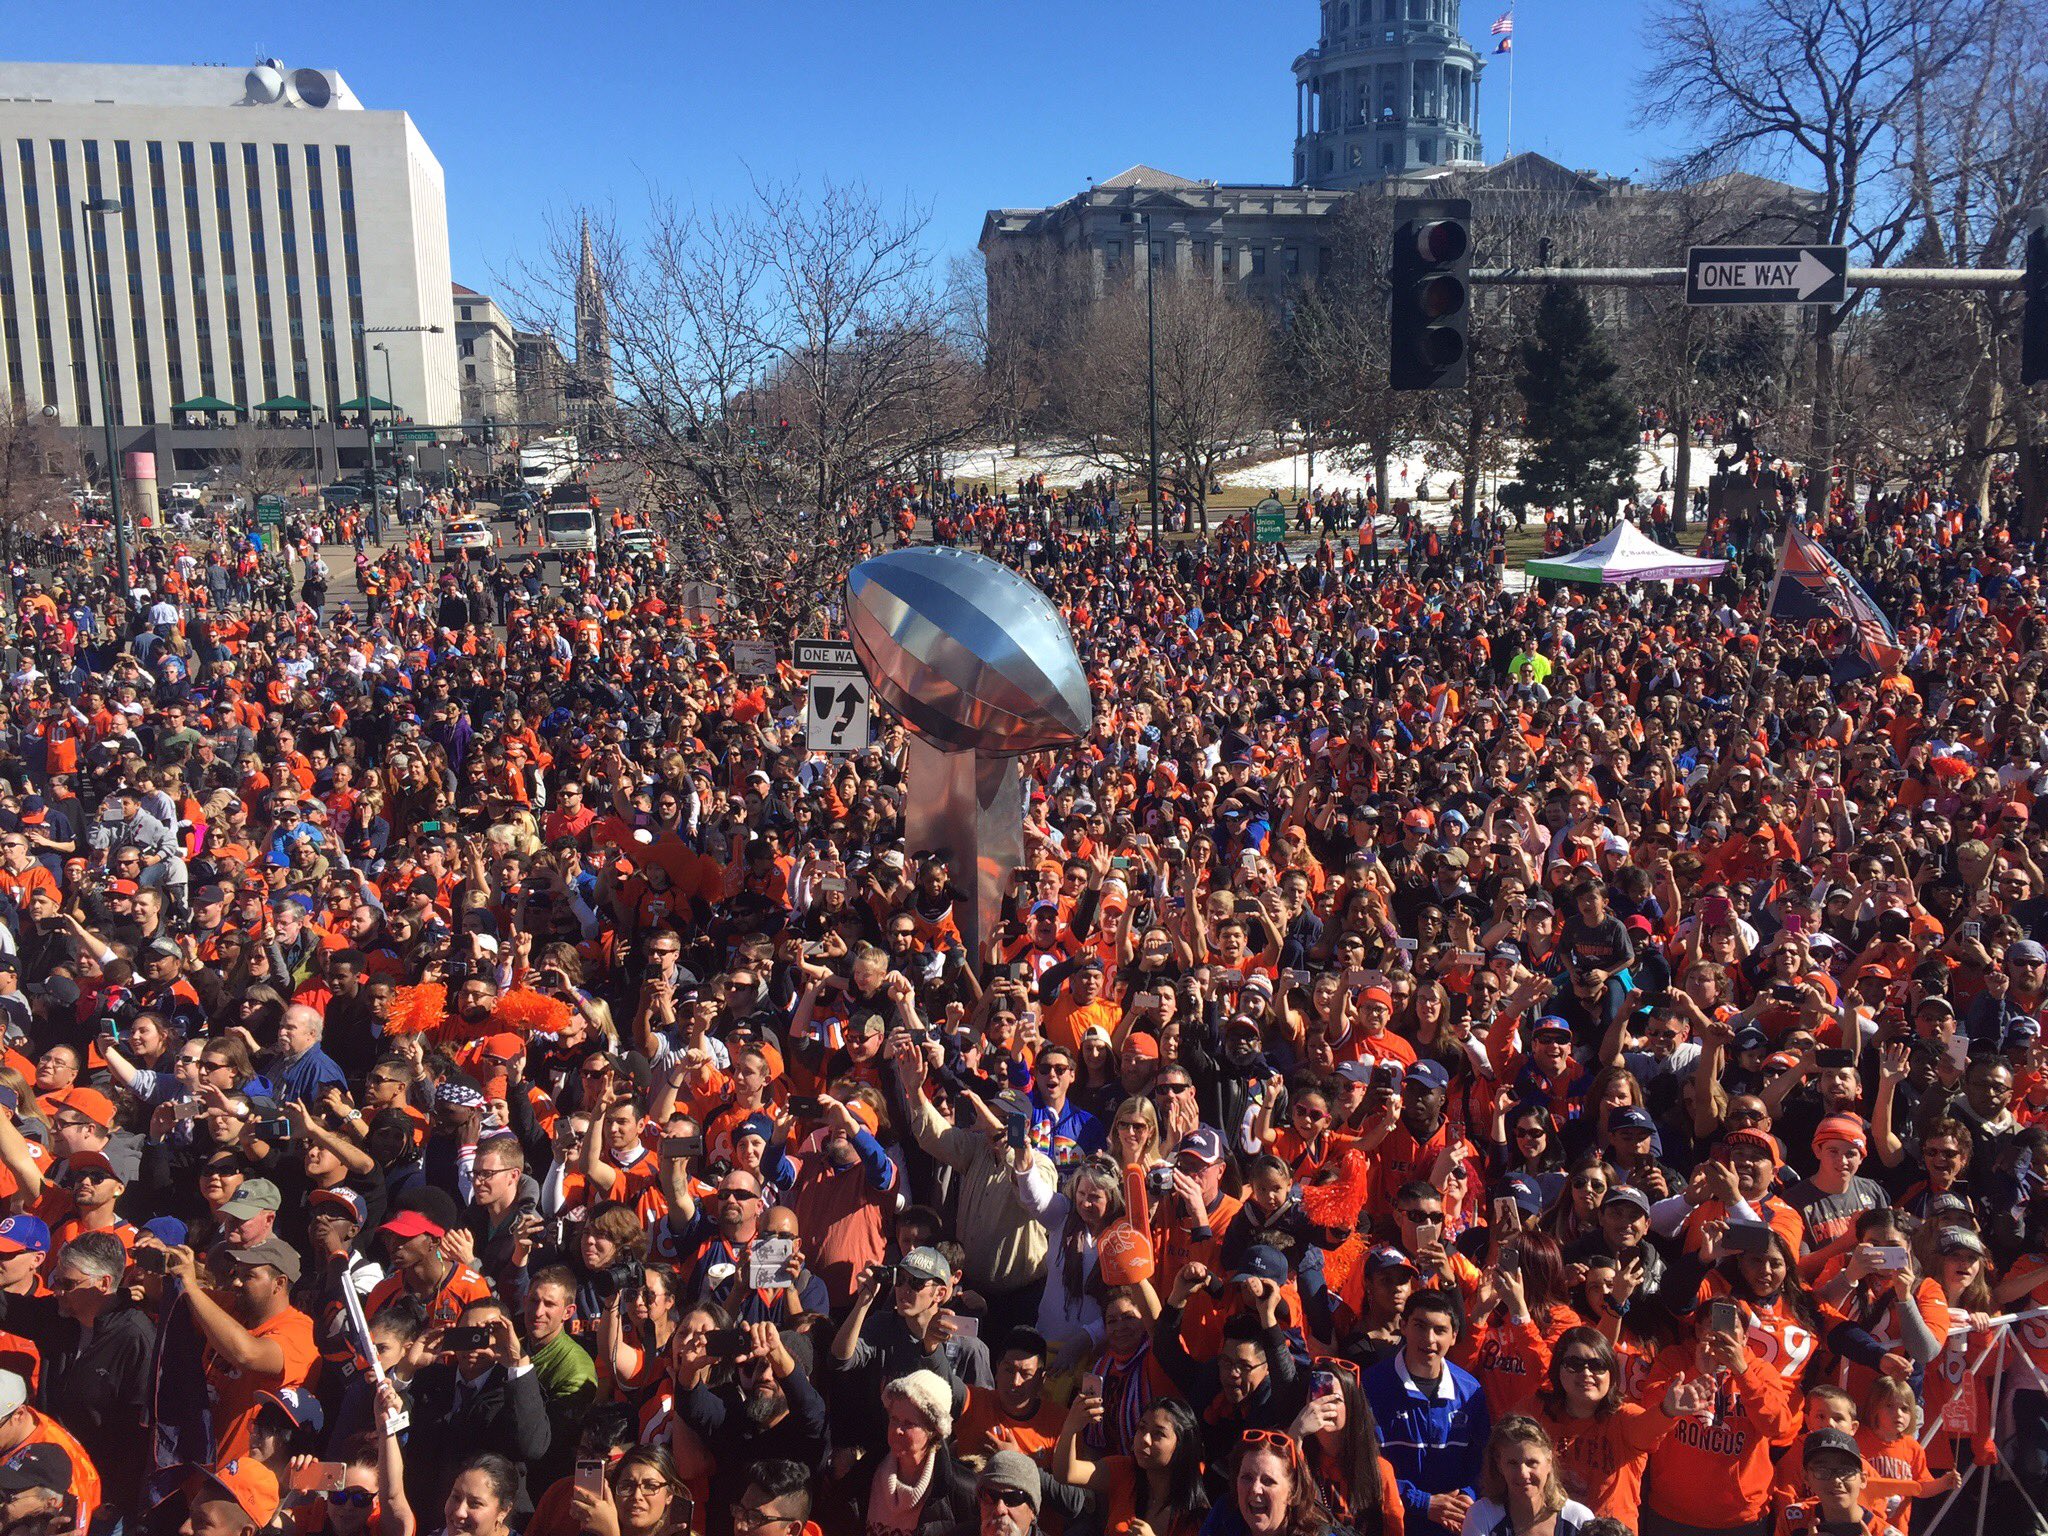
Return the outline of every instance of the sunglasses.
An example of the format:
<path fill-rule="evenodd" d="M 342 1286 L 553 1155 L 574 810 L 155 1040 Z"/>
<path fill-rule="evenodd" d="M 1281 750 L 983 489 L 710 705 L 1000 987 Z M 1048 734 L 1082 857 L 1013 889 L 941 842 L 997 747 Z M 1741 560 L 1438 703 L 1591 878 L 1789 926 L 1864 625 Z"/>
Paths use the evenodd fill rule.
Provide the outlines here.
<path fill-rule="evenodd" d="M 325 1496 L 330 1505 L 337 1507 L 368 1509 L 373 1505 L 377 1496 L 375 1490 L 364 1488 L 341 1488 L 327 1491 Z"/>

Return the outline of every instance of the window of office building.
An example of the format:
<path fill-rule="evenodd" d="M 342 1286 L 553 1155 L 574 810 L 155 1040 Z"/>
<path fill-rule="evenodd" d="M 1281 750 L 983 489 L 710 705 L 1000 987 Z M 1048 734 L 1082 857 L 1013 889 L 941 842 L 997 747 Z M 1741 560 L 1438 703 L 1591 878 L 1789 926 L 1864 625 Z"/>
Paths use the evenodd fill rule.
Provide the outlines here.
<path fill-rule="evenodd" d="M 41 195 L 37 180 L 35 146 L 28 138 L 16 142 L 21 178 L 26 252 L 29 263 L 32 305 L 44 403 L 57 404 L 59 397 L 55 368 L 52 315 L 49 300 L 50 285 L 41 222 Z"/>
<path fill-rule="evenodd" d="M 70 346 L 73 398 L 80 425 L 94 425 L 93 404 L 88 369 L 86 306 L 88 298 L 79 273 L 79 254 L 74 230 L 75 206 L 70 175 L 69 147 L 65 141 L 53 140 L 50 144 L 55 201 L 59 214 L 56 221 L 60 248 L 64 306 L 62 316 Z"/>
<path fill-rule="evenodd" d="M 353 340 L 355 376 L 359 383 L 368 379 L 362 306 L 362 290 L 351 152 L 349 146 L 335 146 L 337 193 L 341 213 L 348 326 Z M 360 393 L 367 396 L 370 392 L 364 383 Z"/>
<path fill-rule="evenodd" d="M 312 236 L 315 276 L 315 292 L 326 395 L 323 403 L 329 410 L 345 396 L 341 393 L 327 233 L 325 186 L 319 146 L 307 145 L 305 150 L 308 215 Z"/>
<path fill-rule="evenodd" d="M 14 280 L 10 209 L 4 176 L 0 176 L 0 365 L 4 365 L 9 398 L 26 403 L 20 335 L 23 324 Z"/>
<path fill-rule="evenodd" d="M 246 142 L 242 147 L 244 196 L 249 226 L 249 267 L 257 321 L 264 398 L 272 398 L 281 393 L 276 357 L 276 342 L 269 260 L 269 252 L 257 146 Z"/>
<path fill-rule="evenodd" d="M 179 175 L 186 234 L 189 278 L 193 308 L 194 344 L 200 371 L 200 394 L 218 395 L 206 266 L 206 254 L 200 210 L 199 173 L 194 144 L 182 141 L 179 145 Z"/>
<path fill-rule="evenodd" d="M 289 146 L 273 145 L 279 216 L 279 247 L 285 283 L 289 359 L 292 377 L 291 393 L 301 398 L 311 398 L 311 388 L 302 296 L 302 286 L 292 165 Z"/>
<path fill-rule="evenodd" d="M 249 385 L 247 361 L 245 354 L 240 280 L 234 239 L 233 200 L 226 144 L 216 142 L 210 146 L 221 271 L 221 292 L 227 320 L 229 361 L 233 404 L 245 408 L 254 403 L 248 392 Z"/>
<path fill-rule="evenodd" d="M 146 147 L 160 306 L 163 318 L 167 371 L 171 403 L 187 398 L 182 341 L 170 229 L 170 204 L 162 142 L 149 140 Z"/>
<path fill-rule="evenodd" d="M 116 173 L 123 213 L 106 216 L 117 222 L 122 234 L 124 265 L 140 422 L 149 423 L 157 420 L 152 361 L 153 354 L 143 300 L 140 237 L 142 213 L 135 196 L 131 143 L 125 139 L 115 142 Z"/>

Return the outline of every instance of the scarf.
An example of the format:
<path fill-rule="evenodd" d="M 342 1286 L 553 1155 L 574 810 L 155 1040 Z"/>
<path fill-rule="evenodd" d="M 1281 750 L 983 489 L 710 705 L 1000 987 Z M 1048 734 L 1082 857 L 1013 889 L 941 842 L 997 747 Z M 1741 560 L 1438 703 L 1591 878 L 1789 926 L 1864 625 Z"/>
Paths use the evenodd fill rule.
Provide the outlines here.
<path fill-rule="evenodd" d="M 893 1452 L 878 1466 L 871 1490 L 867 1524 L 868 1531 L 913 1532 L 916 1527 L 918 1510 L 929 1488 L 938 1459 L 938 1448 L 934 1446 L 925 1463 L 922 1473 L 915 1483 L 905 1483 L 897 1476 L 897 1462 Z"/>
<path fill-rule="evenodd" d="M 1103 1414 L 1101 1425 L 1086 1432 L 1092 1447 L 1114 1454 L 1129 1454 L 1139 1419 L 1153 1401 L 1147 1369 L 1152 1346 L 1149 1338 L 1127 1357 L 1121 1358 L 1108 1350 L 1098 1357 L 1093 1370 L 1102 1378 Z"/>

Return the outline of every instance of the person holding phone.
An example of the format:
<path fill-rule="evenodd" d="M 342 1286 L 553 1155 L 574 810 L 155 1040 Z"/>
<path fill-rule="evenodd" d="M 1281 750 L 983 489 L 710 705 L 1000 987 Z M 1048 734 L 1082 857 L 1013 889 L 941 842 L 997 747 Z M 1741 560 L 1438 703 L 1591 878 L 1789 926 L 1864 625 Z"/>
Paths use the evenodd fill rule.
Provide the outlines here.
<path fill-rule="evenodd" d="M 1700 1379 L 1712 1386 L 1712 1400 L 1682 1421 L 1649 1455 L 1648 1491 L 1638 1529 L 1642 1536 L 1681 1536 L 1701 1532 L 1741 1532 L 1751 1530 L 1768 1510 L 1775 1448 L 1788 1443 L 1799 1427 L 1803 1412 L 1784 1375 L 1746 1341 L 1742 1305 L 1724 1297 L 1703 1312 L 1693 1341 L 1667 1347 L 1659 1356 L 1654 1377 Z"/>

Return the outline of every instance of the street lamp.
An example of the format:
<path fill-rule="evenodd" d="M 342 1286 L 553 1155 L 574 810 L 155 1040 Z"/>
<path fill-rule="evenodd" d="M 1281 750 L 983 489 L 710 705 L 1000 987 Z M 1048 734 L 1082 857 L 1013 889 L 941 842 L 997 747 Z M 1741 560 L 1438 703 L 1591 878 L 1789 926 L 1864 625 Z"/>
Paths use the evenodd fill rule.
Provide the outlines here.
<path fill-rule="evenodd" d="M 1153 543 L 1157 545 L 1161 529 L 1156 375 L 1156 313 L 1150 219 L 1149 212 L 1133 211 L 1126 214 L 1126 222 L 1142 228 L 1144 241 L 1144 261 L 1147 307 L 1148 429 L 1149 435 L 1149 494 Z"/>
<path fill-rule="evenodd" d="M 130 574 L 119 478 L 106 338 L 93 261 L 93 242 L 89 228 L 85 244 L 86 278 L 91 294 L 105 436 L 111 517 L 121 602 L 125 605 L 132 603 Z M 124 203 L 117 198 L 82 199 L 80 206 L 88 221 L 97 216 L 126 212 Z"/>
<path fill-rule="evenodd" d="M 371 499 L 371 515 L 370 536 L 373 541 L 381 542 L 375 435 L 375 409 L 366 404 L 365 415 L 367 429 L 369 484 Z M 402 334 L 442 334 L 443 328 L 437 324 L 424 325 L 377 327 L 358 326 L 355 332 L 359 336 Z M 390 355 L 384 343 L 373 343 L 371 349 L 385 353 L 387 380 L 387 404 L 390 391 Z M 366 379 L 360 381 L 365 401 L 372 399 L 368 383 Z"/>

